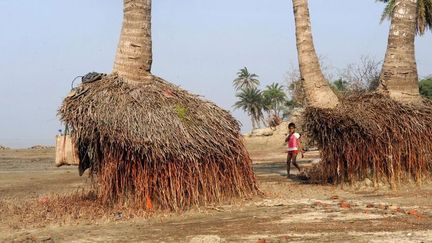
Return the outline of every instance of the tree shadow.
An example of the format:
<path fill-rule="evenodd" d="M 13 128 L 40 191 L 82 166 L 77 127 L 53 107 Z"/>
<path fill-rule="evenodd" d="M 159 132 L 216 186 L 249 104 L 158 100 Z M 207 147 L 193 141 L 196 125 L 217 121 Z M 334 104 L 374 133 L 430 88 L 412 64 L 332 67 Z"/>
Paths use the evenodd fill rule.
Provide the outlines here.
<path fill-rule="evenodd" d="M 272 178 L 278 180 L 285 179 L 289 181 L 301 184 L 313 184 L 305 177 L 301 175 L 297 168 L 291 164 L 290 175 L 291 176 L 287 177 L 286 162 L 261 162 L 253 164 L 253 168 L 256 175 L 262 179 L 260 180 L 268 181 L 272 181 Z M 305 167 L 305 165 L 309 164 L 311 160 L 299 160 L 298 163 L 300 167 Z"/>

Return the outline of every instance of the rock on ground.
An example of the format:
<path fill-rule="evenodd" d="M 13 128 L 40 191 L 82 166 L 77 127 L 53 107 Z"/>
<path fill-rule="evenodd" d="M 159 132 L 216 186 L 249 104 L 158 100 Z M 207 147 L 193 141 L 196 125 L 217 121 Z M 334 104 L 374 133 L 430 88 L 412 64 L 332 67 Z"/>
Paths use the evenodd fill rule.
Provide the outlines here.
<path fill-rule="evenodd" d="M 188 242 L 193 243 L 219 243 L 226 242 L 223 239 L 216 235 L 199 235 L 194 237 Z"/>

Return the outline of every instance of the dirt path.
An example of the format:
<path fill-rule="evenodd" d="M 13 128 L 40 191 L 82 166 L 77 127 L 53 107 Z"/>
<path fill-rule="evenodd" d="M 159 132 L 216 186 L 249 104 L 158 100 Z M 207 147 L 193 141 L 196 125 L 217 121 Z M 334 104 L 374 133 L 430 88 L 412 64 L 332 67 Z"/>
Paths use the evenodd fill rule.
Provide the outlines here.
<path fill-rule="evenodd" d="M 0 220 L 0 241 L 92 242 L 96 241 L 159 242 L 258 242 L 263 239 L 267 242 L 396 242 L 432 242 L 432 186 L 426 185 L 422 187 L 408 186 L 396 191 L 368 188 L 347 188 L 343 189 L 339 187 L 304 184 L 301 180 L 286 179 L 284 162 L 265 162 L 254 165 L 261 188 L 265 193 L 265 197 L 230 205 L 226 205 L 191 210 L 183 214 L 172 214 L 153 216 L 146 219 L 123 220 L 115 217 L 95 222 L 83 222 L 79 220 L 65 225 L 46 225 L 40 228 L 11 227 L 12 223 L 5 219 Z M 47 194 L 69 192 L 84 186 L 87 178 L 78 176 L 75 167 L 61 168 L 54 168 L 52 151 L 10 151 L 0 153 L 0 200 L 31 200 Z"/>

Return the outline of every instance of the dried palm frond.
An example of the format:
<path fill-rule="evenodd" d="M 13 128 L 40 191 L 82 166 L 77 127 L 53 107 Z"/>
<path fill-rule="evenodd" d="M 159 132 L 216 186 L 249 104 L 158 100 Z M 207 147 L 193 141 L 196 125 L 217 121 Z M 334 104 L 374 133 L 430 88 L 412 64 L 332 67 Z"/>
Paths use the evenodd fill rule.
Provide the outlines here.
<path fill-rule="evenodd" d="M 378 182 L 384 179 L 394 186 L 404 181 L 413 179 L 418 182 L 431 177 L 432 167 L 432 102 L 426 100 L 421 104 L 402 104 L 377 94 L 360 94 L 358 95 L 349 95 L 342 100 L 342 104 L 335 109 L 322 109 L 308 108 L 305 112 L 305 125 L 309 134 L 318 144 L 321 150 L 322 160 L 320 174 L 324 182 L 331 181 L 335 183 L 353 182 L 367 178 L 371 178 Z"/>
<path fill-rule="evenodd" d="M 152 82 L 140 83 L 127 83 L 114 74 L 103 77 L 100 81 L 81 84 L 72 94 L 66 97 L 59 111 L 60 118 L 71 128 L 71 136 L 79 149 L 81 172 L 89 168 L 98 190 L 98 195 L 105 202 L 128 202 L 145 207 L 177 210 L 200 204 L 215 203 L 225 199 L 236 197 L 250 197 L 258 193 L 250 158 L 243 144 L 238 122 L 226 111 L 155 76 L 146 77 Z"/>

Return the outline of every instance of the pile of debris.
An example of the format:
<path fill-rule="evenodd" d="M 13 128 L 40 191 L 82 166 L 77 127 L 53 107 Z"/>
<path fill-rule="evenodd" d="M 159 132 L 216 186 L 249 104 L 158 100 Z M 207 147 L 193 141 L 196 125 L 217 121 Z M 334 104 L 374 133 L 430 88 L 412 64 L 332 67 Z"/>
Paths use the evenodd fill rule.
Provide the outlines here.
<path fill-rule="evenodd" d="M 8 150 L 11 148 L 4 146 L 0 145 L 0 150 Z"/>
<path fill-rule="evenodd" d="M 247 133 L 243 135 L 246 137 L 260 137 L 277 136 L 281 136 L 283 137 L 287 135 L 288 131 L 288 123 L 292 122 L 296 124 L 298 131 L 302 131 L 303 121 L 303 116 L 304 108 L 295 108 L 291 113 L 288 121 L 281 122 L 280 124 L 274 127 L 270 127 L 255 129 L 250 133 Z"/>

